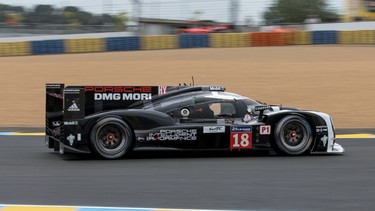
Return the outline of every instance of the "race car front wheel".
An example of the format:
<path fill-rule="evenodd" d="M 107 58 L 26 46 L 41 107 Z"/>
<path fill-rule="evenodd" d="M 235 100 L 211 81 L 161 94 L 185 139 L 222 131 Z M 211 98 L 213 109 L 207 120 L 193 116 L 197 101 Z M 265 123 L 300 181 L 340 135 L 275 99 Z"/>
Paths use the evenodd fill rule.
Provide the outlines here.
<path fill-rule="evenodd" d="M 293 116 L 287 116 L 280 120 L 276 126 L 275 131 L 275 141 L 277 148 L 277 152 L 282 154 L 293 155 L 300 155 L 308 152 L 313 140 L 312 130 L 310 124 L 303 118 L 299 116 L 291 115 Z"/>
<path fill-rule="evenodd" d="M 90 141 L 92 148 L 96 154 L 103 158 L 108 159 L 117 159 L 122 157 L 130 150 L 132 146 L 133 136 L 132 131 L 127 123 L 126 123 L 120 119 L 116 118 L 106 118 L 96 123 L 91 132 L 91 136 Z"/>

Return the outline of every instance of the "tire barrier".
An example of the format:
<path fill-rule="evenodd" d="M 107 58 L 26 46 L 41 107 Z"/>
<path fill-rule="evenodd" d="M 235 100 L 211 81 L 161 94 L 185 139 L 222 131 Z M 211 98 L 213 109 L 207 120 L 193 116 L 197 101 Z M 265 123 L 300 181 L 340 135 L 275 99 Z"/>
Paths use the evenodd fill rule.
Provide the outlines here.
<path fill-rule="evenodd" d="M 375 44 L 375 31 L 373 30 L 361 30 L 359 31 L 342 31 L 338 32 L 339 39 L 339 43 L 342 44 Z"/>
<path fill-rule="evenodd" d="M 65 40 L 65 48 L 67 53 L 79 53 L 96 52 L 100 52 L 105 51 L 105 40 L 101 38 L 84 38 L 82 39 L 69 39 Z"/>
<path fill-rule="evenodd" d="M 311 43 L 311 39 L 310 32 L 306 31 L 298 31 L 296 32 L 292 32 L 293 35 L 292 40 L 292 44 L 297 45 L 310 45 Z"/>
<path fill-rule="evenodd" d="M 337 31 L 313 31 L 312 34 L 312 44 L 337 44 Z"/>
<path fill-rule="evenodd" d="M 248 33 L 212 33 L 214 34 L 210 34 L 210 47 L 220 48 L 231 47 L 246 47 L 250 46 L 250 40 L 249 42 L 250 36 L 249 38 Z"/>
<path fill-rule="evenodd" d="M 89 38 L 77 39 L 55 40 L 32 41 L 26 42 L 0 42 L 0 56 L 14 56 L 37 55 L 50 54 L 73 53 L 81 53 L 111 51 L 153 50 L 184 48 L 204 48 L 208 47 L 221 48 L 239 47 L 260 46 L 273 46 L 323 44 L 375 44 L 375 30 L 359 30 L 357 31 L 321 31 L 269 32 L 237 33 L 190 34 L 170 35 L 146 36 L 114 37 L 104 38 Z"/>
<path fill-rule="evenodd" d="M 31 44 L 32 53 L 33 55 L 50 54 L 60 54 L 65 52 L 64 44 L 64 40 L 46 40 L 42 41 L 32 41 Z"/>
<path fill-rule="evenodd" d="M 114 37 L 106 38 L 106 50 L 109 51 L 123 51 L 140 50 L 140 38 L 135 36 L 131 37 Z"/>
<path fill-rule="evenodd" d="M 145 36 L 141 37 L 142 49 L 145 50 L 150 50 L 169 49 L 174 49 L 178 48 L 178 41 L 177 36 L 173 35 L 158 35 L 154 36 Z"/>
<path fill-rule="evenodd" d="M 209 47 L 209 35 L 207 34 L 183 34 L 179 35 L 179 44 L 180 48 L 202 48 Z"/>
<path fill-rule="evenodd" d="M 293 42 L 293 36 L 292 32 L 256 32 L 250 34 L 251 44 L 253 46 L 282 46 L 286 45 L 294 43 Z"/>
<path fill-rule="evenodd" d="M 30 49 L 31 51 L 31 47 L 29 42 L 3 42 L 5 43 L 0 43 L 0 56 L 24 56 L 29 55 L 31 54 Z"/>
<path fill-rule="evenodd" d="M 49 205 L 21 205 L 3 204 L 5 205 L 0 204 L 0 211 L 183 211 L 209 211 L 206 209 L 176 209 L 154 208 L 144 208 L 122 207 L 98 207 L 78 206 L 71 206 L 53 205 L 55 206 Z M 215 210 L 211 209 L 210 211 L 225 211 L 223 210 Z"/>

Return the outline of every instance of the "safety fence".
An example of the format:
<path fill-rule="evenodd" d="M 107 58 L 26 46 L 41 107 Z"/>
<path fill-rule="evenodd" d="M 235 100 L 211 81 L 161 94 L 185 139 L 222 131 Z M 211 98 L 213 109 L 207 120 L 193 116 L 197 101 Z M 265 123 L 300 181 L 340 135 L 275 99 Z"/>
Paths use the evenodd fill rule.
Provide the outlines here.
<path fill-rule="evenodd" d="M 339 44 L 375 44 L 375 30 L 363 30 L 359 31 L 315 31 L 309 32 L 305 31 L 289 32 L 264 32 L 242 33 L 225 33 L 203 34 L 157 35 L 159 36 L 134 36 L 120 37 L 98 38 L 87 38 L 75 39 L 53 40 L 34 41 L 18 42 L 0 42 L 0 56 L 14 56 L 37 55 L 71 53 L 85 53 L 92 52 L 115 51 L 152 50 L 186 48 L 205 48 L 210 47 L 219 48 L 261 46 L 275 46 L 298 45 Z"/>

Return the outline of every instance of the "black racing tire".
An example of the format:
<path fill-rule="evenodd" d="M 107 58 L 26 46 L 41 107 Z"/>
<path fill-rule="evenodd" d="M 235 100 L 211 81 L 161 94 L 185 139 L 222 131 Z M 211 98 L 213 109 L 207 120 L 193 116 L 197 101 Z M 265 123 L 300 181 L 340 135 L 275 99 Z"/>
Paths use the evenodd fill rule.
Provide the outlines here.
<path fill-rule="evenodd" d="M 311 127 L 307 120 L 302 117 L 294 115 L 290 115 L 292 116 L 287 116 L 281 119 L 277 124 L 275 128 L 274 138 L 275 138 L 276 147 L 275 151 L 280 154 L 285 155 L 301 155 L 309 152 L 310 147 L 313 141 L 313 136 Z"/>
<path fill-rule="evenodd" d="M 110 117 L 112 118 L 106 118 L 101 120 L 94 125 L 91 131 L 90 140 L 91 149 L 93 150 L 95 154 L 102 158 L 107 159 L 118 159 L 126 155 L 131 149 L 133 145 L 133 133 L 129 125 L 125 122 L 118 118 Z"/>

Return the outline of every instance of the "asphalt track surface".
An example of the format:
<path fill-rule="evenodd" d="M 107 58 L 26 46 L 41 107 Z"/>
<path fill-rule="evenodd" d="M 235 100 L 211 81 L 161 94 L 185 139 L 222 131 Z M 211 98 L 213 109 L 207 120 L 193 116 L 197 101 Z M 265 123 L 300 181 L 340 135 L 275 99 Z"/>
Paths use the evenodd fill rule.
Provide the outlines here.
<path fill-rule="evenodd" d="M 96 159 L 89 155 L 59 155 L 44 146 L 44 137 L 18 136 L 0 136 L 0 204 L 25 204 L 136 207 L 207 209 L 266 210 L 373 210 L 375 206 L 375 139 L 347 139 L 339 141 L 346 150 L 345 155 L 333 156 L 322 156 L 284 157 L 256 153 L 248 154 L 235 154 L 220 152 L 145 151 L 135 153 L 128 159 L 109 161 Z"/>

